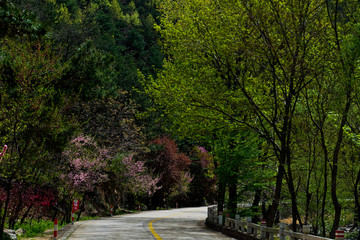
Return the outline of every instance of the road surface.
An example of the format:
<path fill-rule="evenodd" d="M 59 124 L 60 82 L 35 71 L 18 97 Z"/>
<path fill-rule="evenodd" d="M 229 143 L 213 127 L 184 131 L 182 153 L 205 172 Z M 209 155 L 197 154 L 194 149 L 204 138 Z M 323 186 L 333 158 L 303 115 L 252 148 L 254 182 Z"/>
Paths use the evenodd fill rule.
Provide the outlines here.
<path fill-rule="evenodd" d="M 120 240 L 187 240 L 193 239 L 198 240 L 226 240 L 233 239 L 210 229 L 205 226 L 205 221 L 207 214 L 207 207 L 201 207 L 199 208 L 182 208 L 170 210 L 154 211 L 144 211 L 139 213 L 129 214 L 97 219 L 76 223 L 80 225 L 70 236 L 68 240 L 109 240 L 113 239 Z"/>

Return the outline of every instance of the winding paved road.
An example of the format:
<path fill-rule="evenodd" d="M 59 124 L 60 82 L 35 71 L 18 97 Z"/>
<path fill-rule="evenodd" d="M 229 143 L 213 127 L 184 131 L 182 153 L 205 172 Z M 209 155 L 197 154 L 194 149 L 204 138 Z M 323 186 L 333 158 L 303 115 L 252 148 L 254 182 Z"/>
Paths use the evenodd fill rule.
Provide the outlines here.
<path fill-rule="evenodd" d="M 156 211 L 146 211 L 133 214 L 121 215 L 110 217 L 91 220 L 90 221 L 78 222 L 79 226 L 71 235 L 68 240 L 109 240 L 113 239 L 120 240 L 181 240 L 189 239 L 204 240 L 226 240 L 233 239 L 210 229 L 205 226 L 205 219 L 207 215 L 207 207 L 201 207 L 197 208 L 182 208 L 170 210 Z"/>

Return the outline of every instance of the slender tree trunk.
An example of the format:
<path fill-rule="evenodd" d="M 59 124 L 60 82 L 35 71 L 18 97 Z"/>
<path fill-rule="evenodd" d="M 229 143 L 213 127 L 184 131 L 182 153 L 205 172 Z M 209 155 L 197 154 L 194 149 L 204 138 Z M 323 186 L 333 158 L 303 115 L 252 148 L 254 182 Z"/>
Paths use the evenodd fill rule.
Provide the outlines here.
<path fill-rule="evenodd" d="M 9 216 L 9 229 L 14 229 L 16 221 L 16 220 L 19 216 L 22 205 L 21 194 L 18 194 L 21 196 L 18 196 L 19 198 L 18 204 L 17 204 L 16 208 L 11 216 L 10 218 Z"/>
<path fill-rule="evenodd" d="M 354 221 L 355 225 L 355 226 L 359 226 L 360 220 L 360 210 L 359 193 L 359 189 L 360 175 L 360 171 L 358 171 L 356 181 L 354 185 L 354 191 L 353 189 L 354 195 L 355 213 Z"/>
<path fill-rule="evenodd" d="M 6 186 L 6 192 L 7 196 L 5 202 L 3 214 L 1 219 L 0 230 L 0 237 L 2 238 L 4 231 L 5 223 L 8 210 L 8 208 L 11 196 L 12 178 L 9 178 L 9 179 Z"/>
<path fill-rule="evenodd" d="M 27 209 L 25 213 L 21 219 L 20 223 L 22 224 L 22 222 L 23 224 L 30 211 L 34 205 L 33 203 L 31 204 L 30 205 Z"/>
<path fill-rule="evenodd" d="M 316 221 L 314 225 L 313 226 L 313 231 L 314 235 L 317 235 L 320 227 L 319 225 L 319 221 L 320 217 L 319 211 L 316 211 Z M 321 203 L 320 189 L 321 188 L 317 187 L 315 196 L 316 200 L 316 209 L 321 209 L 320 204 L 321 204 L 320 201 Z"/>
<path fill-rule="evenodd" d="M 344 111 L 339 128 L 338 137 L 337 135 L 337 140 L 333 154 L 331 173 L 331 196 L 335 212 L 334 220 L 330 235 L 331 239 L 335 237 L 335 232 L 339 227 L 340 222 L 341 212 L 342 209 L 337 197 L 337 183 L 338 167 L 338 163 L 340 151 L 341 146 L 343 138 L 343 134 L 344 130 L 343 129 L 345 125 L 347 120 L 348 112 L 350 111 L 351 101 L 351 89 L 348 89 L 347 94 L 346 103 Z"/>
<path fill-rule="evenodd" d="M 232 182 L 228 183 L 229 191 L 229 202 L 228 207 L 231 213 L 231 214 L 235 214 L 237 209 L 237 184 L 236 177 L 234 177 Z"/>
<path fill-rule="evenodd" d="M 321 211 L 321 220 L 322 236 L 325 237 L 326 235 L 326 231 L 325 214 L 326 202 L 328 183 L 328 164 L 329 160 L 328 157 L 328 153 L 327 146 L 326 146 L 324 133 L 322 128 L 318 130 L 320 130 L 322 146 L 324 153 L 324 182 L 323 193 Z"/>
<path fill-rule="evenodd" d="M 306 192 L 306 198 L 305 215 L 305 219 L 304 224 L 307 225 L 308 223 L 309 216 L 310 210 L 310 204 L 312 196 L 312 195 L 309 188 L 310 179 L 308 179 L 308 180 L 305 192 Z"/>
<path fill-rule="evenodd" d="M 61 226 L 66 220 L 66 212 L 63 216 L 63 217 L 60 224 Z"/>
<path fill-rule="evenodd" d="M 66 217 L 66 222 L 69 223 L 71 222 L 71 218 L 72 212 L 70 209 L 71 208 L 69 208 L 65 215 Z"/>
<path fill-rule="evenodd" d="M 332 228 L 330 233 L 330 237 L 333 238 L 335 237 L 335 232 L 339 227 L 340 222 L 341 212 L 342 209 L 337 197 L 337 169 L 338 171 L 337 166 L 335 170 L 333 165 L 333 168 L 331 175 L 331 196 L 334 208 L 335 213 L 334 216 L 334 220 Z"/>
<path fill-rule="evenodd" d="M 302 222 L 299 214 L 297 205 L 296 196 L 297 195 L 295 189 L 293 182 L 293 179 L 291 169 L 289 169 L 287 173 L 288 177 L 288 187 L 291 197 L 292 221 L 293 222 L 292 227 L 292 231 L 295 232 L 297 231 L 297 220 L 299 220 L 300 227 L 301 225 L 302 227 Z M 290 166 L 287 167 L 290 168 Z"/>
<path fill-rule="evenodd" d="M 81 220 L 80 219 L 81 214 L 83 211 L 85 206 L 84 202 L 84 198 L 81 202 L 81 204 L 77 218 L 77 221 Z"/>
<path fill-rule="evenodd" d="M 256 213 L 260 210 L 258 208 L 260 203 L 261 197 L 261 190 L 259 189 L 258 188 L 255 192 L 255 194 L 254 199 L 252 203 L 252 207 L 254 212 Z M 260 220 L 257 214 L 255 214 L 255 216 L 253 218 L 253 223 L 256 223 L 260 221 Z"/>
<path fill-rule="evenodd" d="M 284 166 L 280 164 L 278 168 L 278 172 L 276 178 L 276 183 L 274 195 L 272 203 L 268 210 L 266 215 L 267 225 L 268 227 L 272 227 L 274 223 L 276 215 L 280 201 L 282 185 L 282 181 L 284 177 L 285 171 Z"/>
<path fill-rule="evenodd" d="M 52 217 L 52 221 L 53 223 L 56 217 L 58 212 L 58 208 L 55 208 L 55 209 L 54 213 Z"/>
<path fill-rule="evenodd" d="M 286 156 L 287 172 L 286 177 L 288 188 L 290 195 L 291 199 L 292 219 L 293 225 L 292 223 L 292 228 L 293 232 L 297 232 L 297 220 L 299 220 L 300 227 L 302 224 L 300 216 L 297 205 L 296 196 L 297 198 L 297 193 L 295 189 L 293 175 L 292 177 L 291 160 L 291 155 L 289 143 L 286 143 L 286 148 L 284 149 Z"/>
<path fill-rule="evenodd" d="M 223 208 L 225 200 L 225 184 L 220 181 L 219 182 L 218 184 L 219 186 L 217 199 L 218 203 L 218 213 L 221 212 L 223 212 L 224 208 Z"/>
<path fill-rule="evenodd" d="M 328 161 L 325 160 L 324 165 L 324 182 L 323 195 L 322 199 L 321 214 L 321 218 L 322 232 L 322 236 L 324 237 L 326 236 L 325 213 L 326 203 L 327 189 L 328 185 L 327 178 L 328 178 L 327 167 Z"/>
<path fill-rule="evenodd" d="M 309 163 L 308 174 L 307 179 L 305 192 L 306 194 L 306 198 L 305 215 L 305 219 L 304 224 L 307 225 L 308 223 L 309 216 L 310 212 L 310 206 L 312 195 L 311 191 L 310 193 L 310 189 L 311 175 L 313 170 L 313 166 L 316 161 L 316 146 L 315 142 L 313 143 L 314 149 L 312 149 L 311 145 L 312 145 L 310 141 L 309 143 L 309 147 L 310 151 L 309 156 Z M 313 164 L 311 160 L 313 155 Z"/>

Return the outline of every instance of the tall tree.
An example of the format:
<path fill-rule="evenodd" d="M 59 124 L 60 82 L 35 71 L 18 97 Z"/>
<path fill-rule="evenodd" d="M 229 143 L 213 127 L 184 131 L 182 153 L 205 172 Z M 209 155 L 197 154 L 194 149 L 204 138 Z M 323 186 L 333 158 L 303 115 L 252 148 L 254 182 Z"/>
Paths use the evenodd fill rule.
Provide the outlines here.
<path fill-rule="evenodd" d="M 147 167 L 152 170 L 155 175 L 159 177 L 157 184 L 159 188 L 152 196 L 150 206 L 153 207 L 161 207 L 168 206 L 169 201 L 180 197 L 184 197 L 189 190 L 189 184 L 192 179 L 188 170 L 191 160 L 188 156 L 180 152 L 174 140 L 164 136 L 165 137 L 160 137 L 150 142 L 152 151 L 144 154 L 143 158 L 147 163 Z"/>
<path fill-rule="evenodd" d="M 27 180 L 34 181 L 38 179 L 45 180 L 51 170 L 51 165 L 55 164 L 56 156 L 64 144 L 66 127 L 64 125 L 63 111 L 64 107 L 62 95 L 54 87 L 56 81 L 60 79 L 67 65 L 61 64 L 61 56 L 53 51 L 53 46 L 50 42 L 32 41 L 25 39 L 19 42 L 5 38 L 1 44 L 1 53 L 0 70 L 1 74 L 0 83 L 1 104 L 0 109 L 0 129 L 1 133 L 0 142 L 9 146 L 8 152 L 2 160 L 0 168 L 1 180 L 5 185 L 6 200 L 1 203 L 0 234 L 1 237 L 7 215 L 12 186 L 14 182 Z"/>
<path fill-rule="evenodd" d="M 321 2 L 303 1 L 296 3 L 292 1 L 202 1 L 191 0 L 180 3 L 166 0 L 162 5 L 162 25 L 158 28 L 163 38 L 162 44 L 169 57 L 158 77 L 149 84 L 148 88 L 157 103 L 166 107 L 167 111 L 177 117 L 172 111 L 181 112 L 182 127 L 198 117 L 210 116 L 221 119 L 231 125 L 243 125 L 255 130 L 271 144 L 278 161 L 278 172 L 274 199 L 268 213 L 268 224 L 272 225 L 280 200 L 283 178 L 285 178 L 291 195 L 293 219 L 301 221 L 296 202 L 296 193 L 293 181 L 292 164 L 292 147 L 294 140 L 294 126 L 300 94 L 308 84 L 312 82 L 318 71 L 324 65 L 323 54 L 313 54 L 316 49 L 326 48 L 327 42 L 318 36 L 323 36 L 326 29 L 325 10 Z"/>

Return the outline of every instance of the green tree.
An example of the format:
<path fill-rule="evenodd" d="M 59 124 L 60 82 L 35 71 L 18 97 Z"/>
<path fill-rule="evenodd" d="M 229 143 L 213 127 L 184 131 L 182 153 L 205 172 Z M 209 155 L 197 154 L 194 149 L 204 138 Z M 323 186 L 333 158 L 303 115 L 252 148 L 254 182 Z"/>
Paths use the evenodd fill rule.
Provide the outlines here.
<path fill-rule="evenodd" d="M 159 71 L 158 79 L 151 79 L 145 84 L 148 92 L 180 132 L 188 134 L 192 131 L 215 129 L 222 127 L 236 130 L 246 127 L 253 129 L 272 146 L 272 153 L 278 160 L 276 185 L 274 198 L 267 215 L 268 224 L 272 226 L 282 193 L 287 193 L 291 201 L 293 222 L 299 221 L 302 225 L 298 202 L 298 185 L 295 180 L 302 180 L 296 169 L 306 160 L 300 155 L 305 141 L 302 116 L 306 116 L 309 134 L 320 134 L 318 141 L 310 146 L 320 146 L 321 151 L 317 151 L 323 161 L 323 170 L 322 210 L 327 202 L 327 189 L 329 180 L 334 212 L 334 220 L 331 232 L 332 236 L 339 225 L 341 213 L 341 207 L 338 197 L 338 166 L 341 159 L 339 155 L 343 148 L 344 128 L 346 124 L 357 94 L 356 76 L 353 65 L 357 58 L 355 49 L 348 51 L 346 39 L 356 18 L 359 7 L 357 1 L 327 1 L 323 2 L 307 1 L 236 1 L 205 1 L 189 0 L 184 2 L 163 1 L 160 9 L 162 13 L 161 26 L 156 26 L 162 37 L 162 46 L 167 55 L 163 70 Z M 308 168 L 303 170 L 309 174 L 307 182 L 309 191 L 313 162 L 318 158 L 313 158 Z M 282 188 L 283 179 L 287 184 L 287 191 Z"/>
<path fill-rule="evenodd" d="M 212 143 L 213 147 L 212 153 L 213 153 L 216 166 L 215 172 L 218 179 L 219 193 L 218 201 L 219 205 L 219 211 L 222 211 L 221 207 L 225 202 L 225 189 L 228 188 L 228 194 L 227 209 L 234 216 L 238 209 L 237 203 L 242 199 L 247 192 L 255 192 L 261 189 L 261 178 L 254 175 L 260 174 L 264 174 L 266 173 L 256 168 L 261 166 L 261 162 L 257 159 L 260 154 L 258 135 L 251 131 L 243 131 L 239 133 L 237 132 L 227 133 L 225 129 L 223 133 L 218 133 L 218 138 L 214 139 Z M 241 197 L 238 193 L 242 193 Z"/>
<path fill-rule="evenodd" d="M 61 56 L 55 53 L 51 43 L 37 41 L 33 42 L 26 39 L 18 41 L 6 39 L 1 42 L 0 69 L 1 73 L 0 84 L 1 103 L 0 112 L 0 129 L 1 135 L 0 140 L 1 144 L 7 144 L 9 148 L 7 153 L 1 162 L 0 171 L 2 180 L 5 184 L 6 201 L 1 203 L 0 234 L 1 235 L 5 224 L 12 185 L 15 181 L 43 181 L 51 175 L 52 165 L 56 165 L 56 156 L 61 150 L 65 140 L 66 132 L 71 126 L 65 127 L 62 113 L 66 106 L 63 101 L 61 93 L 54 88 L 56 81 L 60 79 L 67 65 L 61 63 Z"/>
<path fill-rule="evenodd" d="M 313 76 L 324 63 L 321 54 L 313 54 L 316 49 L 324 48 L 327 42 L 315 36 L 323 35 L 326 26 L 324 9 L 319 7 L 319 3 L 307 1 L 296 4 L 291 1 L 242 1 L 202 2 L 193 0 L 180 3 L 165 0 L 162 5 L 162 26 L 158 28 L 163 38 L 163 47 L 169 57 L 158 77 L 149 84 L 148 88 L 157 103 L 165 108 L 175 122 L 183 121 L 182 126 L 192 125 L 189 121 L 211 114 L 211 118 L 230 126 L 246 126 L 251 128 L 267 140 L 278 160 L 278 172 L 274 199 L 268 213 L 268 224 L 272 225 L 280 199 L 283 179 L 285 177 L 291 195 L 293 219 L 301 221 L 298 211 L 292 173 L 292 147 L 294 139 L 293 130 L 300 94 L 308 84 L 312 82 Z"/>
<path fill-rule="evenodd" d="M 15 4 L 11 1 L 5 0 L 0 3 L 0 34 L 1 38 L 8 36 L 8 37 L 19 36 L 26 34 L 30 37 L 36 38 L 41 35 L 45 32 L 44 26 L 36 20 L 36 16 L 32 13 L 28 11 L 23 11 Z"/>

